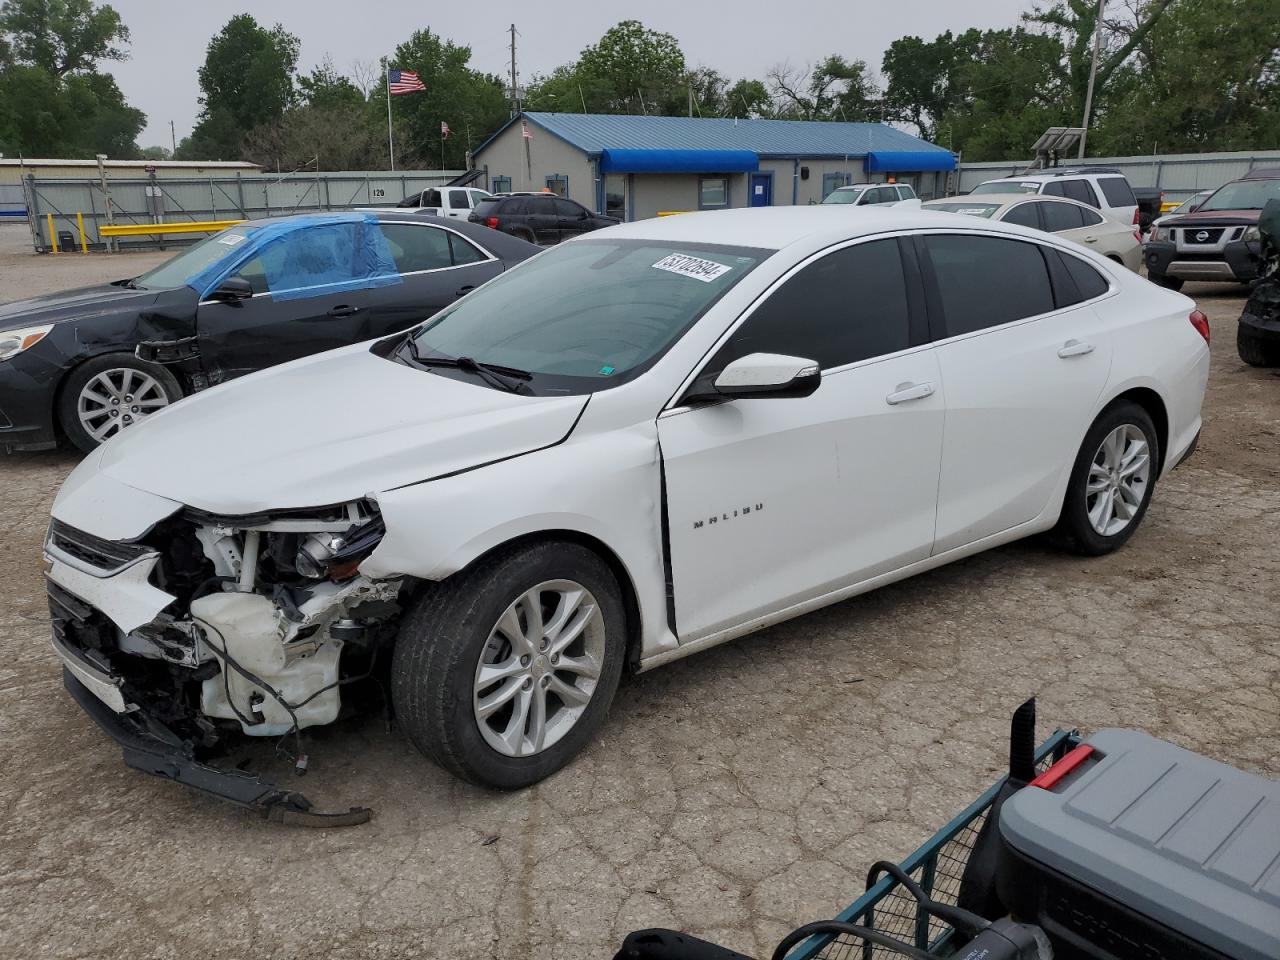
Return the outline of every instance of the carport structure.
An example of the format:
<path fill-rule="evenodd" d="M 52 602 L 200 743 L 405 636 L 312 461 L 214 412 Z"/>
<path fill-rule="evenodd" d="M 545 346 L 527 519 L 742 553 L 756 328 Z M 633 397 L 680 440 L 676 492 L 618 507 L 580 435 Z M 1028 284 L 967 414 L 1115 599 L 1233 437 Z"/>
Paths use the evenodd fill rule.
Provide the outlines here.
<path fill-rule="evenodd" d="M 835 188 L 853 183 L 895 180 L 910 183 L 923 198 L 945 195 L 948 174 L 957 167 L 954 153 L 884 124 L 752 119 L 639 116 L 525 112 L 514 117 L 475 151 L 474 159 L 494 193 L 515 190 L 551 191 L 623 220 L 644 219 L 661 213 L 738 207 L 818 203 Z"/>

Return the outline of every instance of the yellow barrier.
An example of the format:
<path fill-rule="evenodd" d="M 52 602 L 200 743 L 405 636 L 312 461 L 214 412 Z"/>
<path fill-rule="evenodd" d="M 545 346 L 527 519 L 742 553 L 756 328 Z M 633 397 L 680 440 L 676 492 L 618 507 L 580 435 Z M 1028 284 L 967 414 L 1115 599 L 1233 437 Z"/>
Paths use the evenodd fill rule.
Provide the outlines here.
<path fill-rule="evenodd" d="M 52 252 L 56 256 L 59 252 L 59 247 L 54 225 L 54 220 L 52 214 L 47 214 L 48 234 L 50 244 Z"/>
<path fill-rule="evenodd" d="M 216 232 L 243 222 L 238 220 L 144 224 L 104 225 L 99 228 L 99 235 L 106 237 L 164 235 L 203 232 Z"/>
<path fill-rule="evenodd" d="M 87 254 L 88 250 L 84 226 L 83 216 L 81 211 L 77 211 L 76 217 L 79 234 L 81 250 L 83 254 Z"/>
<path fill-rule="evenodd" d="M 683 214 L 692 211 L 660 211 L 655 215 L 658 217 L 665 217 Z"/>

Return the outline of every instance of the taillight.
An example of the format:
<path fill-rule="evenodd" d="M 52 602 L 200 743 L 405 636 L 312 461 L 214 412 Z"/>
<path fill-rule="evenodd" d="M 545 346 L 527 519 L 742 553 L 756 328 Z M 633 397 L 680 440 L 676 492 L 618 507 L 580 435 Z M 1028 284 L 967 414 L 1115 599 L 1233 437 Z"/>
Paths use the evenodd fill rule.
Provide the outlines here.
<path fill-rule="evenodd" d="M 1135 239 L 1140 243 L 1142 242 L 1141 232 L 1140 207 L 1135 207 L 1132 224 L 1135 228 L 1134 235 Z"/>
<path fill-rule="evenodd" d="M 488 227 L 494 229 L 498 229 L 499 221 L 497 217 L 489 217 L 485 222 Z"/>
<path fill-rule="evenodd" d="M 1197 309 L 1191 312 L 1189 316 L 1190 323 L 1203 338 L 1208 346 L 1211 338 L 1209 322 L 1205 314 Z"/>
<path fill-rule="evenodd" d="M 1135 206 L 1135 209 L 1132 220 L 1132 224 L 1136 226 L 1140 225 L 1140 212 L 1139 208 Z"/>

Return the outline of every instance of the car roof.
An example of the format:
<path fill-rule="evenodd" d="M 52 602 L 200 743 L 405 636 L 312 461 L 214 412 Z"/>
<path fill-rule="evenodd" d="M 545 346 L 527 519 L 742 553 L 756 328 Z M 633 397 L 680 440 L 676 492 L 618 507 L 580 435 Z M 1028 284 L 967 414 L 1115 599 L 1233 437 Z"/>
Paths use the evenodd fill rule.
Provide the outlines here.
<path fill-rule="evenodd" d="M 937 199 L 926 201 L 922 204 L 923 209 L 935 208 L 945 203 L 965 203 L 991 205 L 998 205 L 997 213 L 1002 213 L 1005 208 L 1025 203 L 1059 203 L 1077 206 L 1101 215 L 1097 208 L 1070 198 L 1040 194 L 1014 194 L 992 193 L 974 196 L 968 195 Z"/>
<path fill-rule="evenodd" d="M 1246 175 L 1241 178 L 1245 180 L 1266 179 L 1280 179 L 1280 168 L 1269 168 L 1249 171 Z"/>
<path fill-rule="evenodd" d="M 331 212 L 349 214 L 372 215 L 380 222 L 419 222 L 452 230 L 470 239 L 482 248 L 503 259 L 524 259 L 542 249 L 517 237 L 493 230 L 484 225 L 457 218 L 442 217 L 423 212 L 423 208 L 391 208 L 362 208 L 355 210 Z M 328 216 L 330 212 L 311 212 L 247 220 L 235 226 L 256 228 L 266 224 Z"/>
<path fill-rule="evenodd" d="M 1099 176 L 1106 177 L 1124 176 L 1123 172 L 1115 168 L 1096 167 L 1098 168 L 1057 168 L 1050 170 L 1039 170 L 1019 175 L 1014 175 L 983 181 L 983 183 L 991 183 L 1008 181 L 1051 180 L 1067 177 Z"/>
<path fill-rule="evenodd" d="M 962 218 L 952 213 L 927 211 L 920 208 L 878 207 L 860 207 L 855 215 L 834 205 L 815 204 L 799 207 L 762 207 L 688 213 L 628 223 L 590 234 L 585 237 L 632 239 L 711 244 L 780 250 L 790 245 L 814 241 L 830 243 L 897 230 L 920 229 L 968 229 L 1004 232 L 1045 240 L 1046 236 L 1039 231 L 976 218 Z"/>

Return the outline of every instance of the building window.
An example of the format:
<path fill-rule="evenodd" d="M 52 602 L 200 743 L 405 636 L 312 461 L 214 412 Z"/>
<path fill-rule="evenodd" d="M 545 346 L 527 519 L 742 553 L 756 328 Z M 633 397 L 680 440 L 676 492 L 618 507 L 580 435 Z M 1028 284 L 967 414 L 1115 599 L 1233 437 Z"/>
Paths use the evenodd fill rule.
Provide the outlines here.
<path fill-rule="evenodd" d="M 727 177 L 721 176 L 700 177 L 699 186 L 699 209 L 715 209 L 729 206 L 729 181 Z"/>
<path fill-rule="evenodd" d="M 503 193 L 510 192 L 512 187 L 512 182 L 510 177 L 506 176 L 496 176 L 491 179 L 492 193 Z"/>
<path fill-rule="evenodd" d="M 822 199 L 825 199 L 832 192 L 840 187 L 852 184 L 852 175 L 847 172 L 837 172 L 823 174 L 822 189 Z"/>
<path fill-rule="evenodd" d="M 566 175 L 554 174 L 546 176 L 545 183 L 546 187 L 554 194 L 560 197 L 567 197 L 568 193 L 568 179 Z"/>

